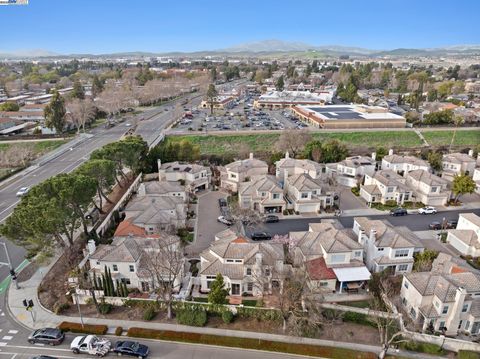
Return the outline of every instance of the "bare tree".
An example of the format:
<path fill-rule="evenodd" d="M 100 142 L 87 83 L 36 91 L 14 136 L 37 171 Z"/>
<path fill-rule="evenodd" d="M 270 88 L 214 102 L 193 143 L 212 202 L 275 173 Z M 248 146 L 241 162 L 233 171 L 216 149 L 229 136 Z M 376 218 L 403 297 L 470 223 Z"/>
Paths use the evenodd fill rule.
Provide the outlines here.
<path fill-rule="evenodd" d="M 257 211 L 250 208 L 244 208 L 236 201 L 229 204 L 230 214 L 237 228 L 237 232 L 241 233 L 245 235 L 244 225 L 250 228 L 256 228 L 259 224 L 263 223 L 263 218 L 261 214 Z"/>
<path fill-rule="evenodd" d="M 276 146 L 278 150 L 284 152 L 288 151 L 292 157 L 296 157 L 304 148 L 307 143 L 311 141 L 312 137 L 308 130 L 303 129 L 301 130 L 288 130 L 283 132 L 279 138 Z"/>
<path fill-rule="evenodd" d="M 167 318 L 172 319 L 172 304 L 174 300 L 174 293 L 178 291 L 181 284 L 180 280 L 185 266 L 185 259 L 180 248 L 180 241 L 177 236 L 169 235 L 161 235 L 160 238 L 150 239 L 146 244 L 142 256 L 144 267 L 151 277 L 154 291 L 157 293 L 165 304 L 167 309 Z"/>
<path fill-rule="evenodd" d="M 83 132 L 85 133 L 85 124 L 90 122 L 95 116 L 96 109 L 92 100 L 88 99 L 83 100 L 79 99 L 74 99 L 67 104 L 67 110 L 70 114 L 71 119 L 77 128 L 77 133 L 80 132 L 80 128 L 83 128 Z"/>

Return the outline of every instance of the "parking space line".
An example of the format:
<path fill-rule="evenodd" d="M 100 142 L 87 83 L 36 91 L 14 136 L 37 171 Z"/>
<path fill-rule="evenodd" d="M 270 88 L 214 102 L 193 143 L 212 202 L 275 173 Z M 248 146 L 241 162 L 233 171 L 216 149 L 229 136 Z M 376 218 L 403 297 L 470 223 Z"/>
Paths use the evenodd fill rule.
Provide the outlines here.
<path fill-rule="evenodd" d="M 10 330 L 9 329 L 8 334 L 17 334 L 18 332 L 18 330 Z"/>
<path fill-rule="evenodd" d="M 6 346 L 8 344 L 5 342 L 0 342 L 0 347 Z"/>
<path fill-rule="evenodd" d="M 4 340 L 10 340 L 14 337 L 12 336 L 5 336 L 1 339 Z"/>

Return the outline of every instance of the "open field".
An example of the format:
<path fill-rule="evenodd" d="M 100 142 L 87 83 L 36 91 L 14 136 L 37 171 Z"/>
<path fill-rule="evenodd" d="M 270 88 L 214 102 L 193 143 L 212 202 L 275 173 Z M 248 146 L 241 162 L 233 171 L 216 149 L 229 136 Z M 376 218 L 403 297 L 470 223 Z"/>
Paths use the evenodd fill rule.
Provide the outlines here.
<path fill-rule="evenodd" d="M 68 142 L 68 140 L 48 140 L 44 141 L 32 141 L 18 142 L 4 143 L 0 143 L 0 151 L 5 151 L 13 146 L 18 147 L 22 147 L 30 149 L 35 155 L 39 156 L 55 149 Z"/>
<path fill-rule="evenodd" d="M 472 146 L 480 144 L 480 129 L 473 128 L 468 130 L 460 130 L 456 132 L 454 143 L 452 144 L 457 145 Z M 453 131 L 422 131 L 423 135 L 429 144 L 434 146 L 449 145 L 452 139 Z"/>

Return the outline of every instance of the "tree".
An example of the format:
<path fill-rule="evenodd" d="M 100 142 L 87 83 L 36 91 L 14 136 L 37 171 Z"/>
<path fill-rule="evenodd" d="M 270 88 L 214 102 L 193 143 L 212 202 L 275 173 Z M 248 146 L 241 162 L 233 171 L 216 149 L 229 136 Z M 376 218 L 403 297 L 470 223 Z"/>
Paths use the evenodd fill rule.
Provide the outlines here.
<path fill-rule="evenodd" d="M 148 271 L 152 279 L 154 291 L 158 294 L 167 308 L 167 316 L 170 320 L 173 317 L 172 312 L 172 306 L 174 299 L 174 293 L 179 290 L 181 283 L 181 278 L 185 264 L 185 260 L 182 252 L 179 247 L 179 238 L 171 235 L 162 235 L 161 237 L 150 240 L 144 247 L 142 251 L 142 258 L 144 261 L 146 270 Z"/>
<path fill-rule="evenodd" d="M 286 152 L 288 151 L 294 159 L 304 148 L 306 143 L 308 143 L 311 139 L 311 135 L 307 129 L 303 129 L 301 130 L 287 130 L 282 132 L 277 143 L 277 148 L 279 151 Z"/>
<path fill-rule="evenodd" d="M 44 110 L 45 122 L 46 126 L 51 129 L 55 129 L 58 134 L 62 133 L 65 125 L 65 118 L 66 112 L 64 100 L 62 96 L 60 95 L 58 91 L 54 91 L 53 95 L 49 104 L 48 103 Z"/>
<path fill-rule="evenodd" d="M 95 117 L 96 111 L 93 101 L 86 99 L 83 100 L 76 98 L 71 101 L 71 102 L 67 103 L 67 109 L 73 121 L 77 128 L 77 133 L 80 132 L 80 128 L 83 128 L 83 132 L 85 133 L 85 124 L 88 123 Z"/>
<path fill-rule="evenodd" d="M 424 115 L 423 119 L 423 123 L 427 125 L 439 125 L 450 124 L 454 122 L 454 114 L 452 110 L 441 110 L 443 111 L 434 112 Z"/>
<path fill-rule="evenodd" d="M 432 102 L 437 100 L 438 96 L 437 90 L 435 89 L 431 89 L 433 90 L 428 91 L 427 97 L 428 101 Z"/>
<path fill-rule="evenodd" d="M 152 173 L 157 171 L 157 164 L 159 159 L 162 163 L 175 161 L 190 162 L 197 161 L 200 157 L 200 147 L 185 139 L 179 142 L 175 141 L 163 141 L 149 151 L 146 161 L 145 169 L 145 173 Z"/>
<path fill-rule="evenodd" d="M 107 202 L 112 203 L 106 194 L 105 194 L 115 182 L 115 162 L 110 160 L 100 159 L 91 159 L 80 166 L 76 171 L 77 172 L 95 180 L 96 184 L 97 191 L 97 195 L 99 199 L 99 208 L 102 212 L 103 204 L 102 198 L 104 197 Z"/>
<path fill-rule="evenodd" d="M 215 103 L 217 100 L 217 98 L 218 94 L 214 84 L 210 84 L 207 91 L 206 95 L 207 101 L 210 107 L 210 114 L 213 114 L 213 111 Z"/>
<path fill-rule="evenodd" d="M 384 158 L 383 157 L 387 155 L 388 153 L 387 149 L 383 147 L 377 147 L 376 152 L 376 161 L 380 161 Z"/>
<path fill-rule="evenodd" d="M 454 143 L 456 135 L 458 128 L 464 121 L 463 117 L 459 116 L 454 116 L 453 121 L 455 125 L 454 131 L 453 132 L 452 137 L 449 148 L 449 152 L 451 152 L 451 149 Z"/>
<path fill-rule="evenodd" d="M 210 72 L 211 77 L 211 81 L 214 82 L 217 80 L 217 70 L 215 66 L 213 67 L 212 68 Z"/>
<path fill-rule="evenodd" d="M 76 80 L 73 85 L 73 89 L 71 93 L 71 97 L 74 98 L 82 100 L 85 98 L 85 95 L 83 87 L 80 82 L 80 81 Z"/>
<path fill-rule="evenodd" d="M 466 174 L 461 173 L 463 174 L 455 175 L 452 184 L 452 191 L 455 197 L 454 201 L 458 203 L 460 196 L 466 194 L 470 194 L 474 192 L 476 188 L 476 184 L 471 177 Z"/>
<path fill-rule="evenodd" d="M 104 87 L 103 83 L 96 74 L 95 74 L 92 81 L 92 87 L 91 91 L 92 95 L 92 98 L 94 98 L 100 94 L 102 92 Z"/>
<path fill-rule="evenodd" d="M 437 258 L 439 252 L 433 250 L 429 250 L 427 249 L 422 252 L 420 252 L 414 253 L 414 261 L 413 270 L 419 272 L 427 271 L 429 272 L 431 270 L 433 261 Z"/>
<path fill-rule="evenodd" d="M 255 228 L 259 225 L 263 223 L 263 219 L 259 211 L 254 210 L 250 208 L 245 208 L 241 206 L 238 201 L 236 201 L 229 204 L 229 212 L 231 217 L 235 223 L 237 228 L 237 232 L 240 232 L 245 235 L 244 225 L 250 228 Z"/>
<path fill-rule="evenodd" d="M 428 153 L 427 158 L 428 161 L 433 170 L 438 172 L 442 170 L 442 161 L 443 157 L 442 153 L 438 152 L 434 152 L 432 151 Z"/>
<path fill-rule="evenodd" d="M 218 273 L 214 281 L 213 280 L 210 287 L 210 291 L 208 295 L 208 302 L 214 304 L 225 304 L 229 301 L 227 301 L 227 297 L 229 293 L 227 289 L 225 289 L 225 285 L 223 277 L 220 273 Z"/>
<path fill-rule="evenodd" d="M 278 79 L 276 83 L 276 87 L 277 91 L 283 91 L 284 87 L 284 79 L 282 74 Z"/>
<path fill-rule="evenodd" d="M 14 111 L 19 111 L 19 106 L 17 103 L 9 101 L 6 102 L 1 104 L 0 105 L 0 111 L 11 111 L 16 112 Z"/>
<path fill-rule="evenodd" d="M 333 139 L 323 144 L 321 141 L 316 140 L 308 142 L 305 146 L 305 150 L 304 152 L 306 157 L 313 160 L 317 162 L 325 163 L 329 163 L 338 162 L 344 159 L 348 156 L 348 150 L 346 146 L 341 143 L 337 140 Z"/>

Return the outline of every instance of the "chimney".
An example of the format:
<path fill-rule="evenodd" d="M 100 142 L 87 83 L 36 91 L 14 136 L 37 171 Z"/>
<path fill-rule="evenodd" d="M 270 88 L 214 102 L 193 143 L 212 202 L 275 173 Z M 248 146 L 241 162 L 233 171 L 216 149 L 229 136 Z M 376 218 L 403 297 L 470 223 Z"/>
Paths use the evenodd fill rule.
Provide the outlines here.
<path fill-rule="evenodd" d="M 376 240 L 376 233 L 377 233 L 375 229 L 371 229 L 370 231 L 369 238 L 369 242 L 370 240 L 373 244 Z"/>
<path fill-rule="evenodd" d="M 160 172 L 161 164 L 162 164 L 160 159 L 157 160 L 158 174 L 158 180 L 161 181 L 161 176 Z"/>
<path fill-rule="evenodd" d="M 289 159 L 290 157 L 289 158 L 289 153 L 287 150 L 285 154 L 285 159 Z"/>
<path fill-rule="evenodd" d="M 255 265 L 257 266 L 261 266 L 263 261 L 263 254 L 261 252 L 257 252 L 255 255 Z"/>
<path fill-rule="evenodd" d="M 96 245 L 94 240 L 92 239 L 87 242 L 87 246 L 89 255 L 95 254 L 94 253 L 96 249 Z"/>
<path fill-rule="evenodd" d="M 284 171 L 284 177 L 283 179 L 284 183 L 285 183 L 288 177 L 288 169 L 285 168 Z"/>
<path fill-rule="evenodd" d="M 474 153 L 473 149 L 471 149 L 468 151 L 468 155 L 471 157 L 473 157 L 473 153 Z"/>
<path fill-rule="evenodd" d="M 252 160 L 254 158 L 253 153 L 250 153 L 249 155 L 249 159 Z"/>
<path fill-rule="evenodd" d="M 371 154 L 371 158 L 374 160 L 376 160 L 376 152 L 374 152 Z"/>
<path fill-rule="evenodd" d="M 393 155 L 394 152 L 393 149 L 389 149 L 388 155 L 390 156 Z"/>

